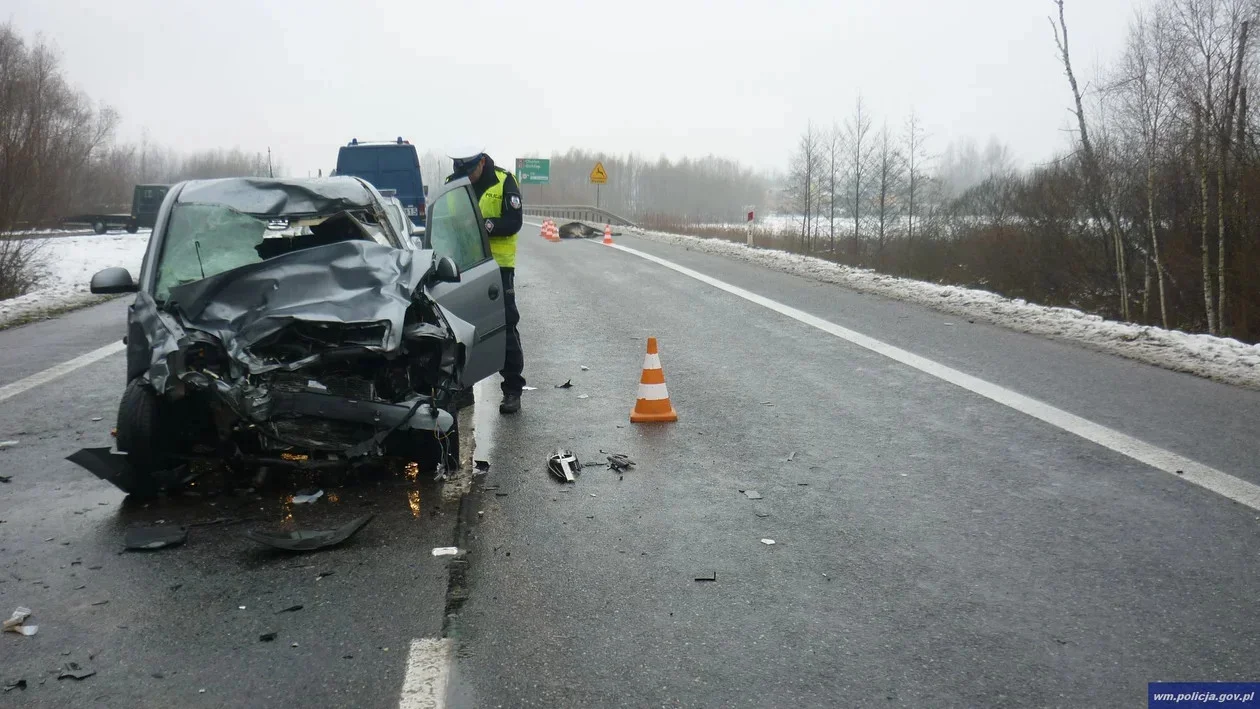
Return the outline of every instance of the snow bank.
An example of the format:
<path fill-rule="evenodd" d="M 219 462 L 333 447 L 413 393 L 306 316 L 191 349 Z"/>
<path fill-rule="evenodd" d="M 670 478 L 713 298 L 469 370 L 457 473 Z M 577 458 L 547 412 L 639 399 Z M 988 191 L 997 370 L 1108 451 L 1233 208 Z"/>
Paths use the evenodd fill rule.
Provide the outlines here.
<path fill-rule="evenodd" d="M 1249 345 L 1237 340 L 1105 320 L 1101 317 L 1073 309 L 1042 306 L 980 290 L 922 282 L 841 265 L 818 258 L 774 250 L 751 248 L 741 243 L 633 229 L 626 231 L 652 240 L 740 260 L 776 270 L 843 286 L 853 290 L 916 303 L 958 316 L 983 320 L 1019 331 L 1071 341 L 1098 350 L 1170 369 L 1260 390 L 1260 345 Z"/>
<path fill-rule="evenodd" d="M 134 235 L 119 234 L 34 239 L 28 240 L 38 251 L 39 270 L 43 279 L 36 290 L 19 297 L 0 301 L 0 325 L 43 312 L 93 302 L 97 297 L 90 294 L 89 283 L 92 275 L 101 269 L 112 266 L 124 266 L 137 278 L 149 235 L 149 231 L 142 231 Z"/>

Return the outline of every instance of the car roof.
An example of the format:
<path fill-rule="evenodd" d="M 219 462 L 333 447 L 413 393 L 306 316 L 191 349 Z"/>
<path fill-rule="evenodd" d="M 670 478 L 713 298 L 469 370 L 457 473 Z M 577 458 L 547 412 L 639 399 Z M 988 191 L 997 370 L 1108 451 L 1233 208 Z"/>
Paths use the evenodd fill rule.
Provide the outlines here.
<path fill-rule="evenodd" d="M 320 214 L 372 207 L 379 198 L 368 184 L 359 178 L 347 176 L 322 178 L 227 178 L 189 181 L 182 184 L 176 202 L 183 204 L 211 204 L 224 205 L 243 213 L 261 216 L 280 216 L 304 214 Z"/>

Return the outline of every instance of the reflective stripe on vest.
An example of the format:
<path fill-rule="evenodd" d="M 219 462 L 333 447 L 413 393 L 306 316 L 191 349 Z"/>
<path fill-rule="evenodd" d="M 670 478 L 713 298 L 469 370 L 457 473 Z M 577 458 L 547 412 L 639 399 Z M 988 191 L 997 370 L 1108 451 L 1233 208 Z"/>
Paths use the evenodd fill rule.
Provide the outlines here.
<path fill-rule="evenodd" d="M 494 219 L 502 216 L 502 207 L 504 192 L 504 186 L 508 172 L 496 166 L 495 173 L 497 180 L 480 198 L 479 205 L 483 218 Z M 490 242 L 492 256 L 499 266 L 505 268 L 515 268 L 515 263 L 518 233 L 508 236 L 490 236 Z"/>

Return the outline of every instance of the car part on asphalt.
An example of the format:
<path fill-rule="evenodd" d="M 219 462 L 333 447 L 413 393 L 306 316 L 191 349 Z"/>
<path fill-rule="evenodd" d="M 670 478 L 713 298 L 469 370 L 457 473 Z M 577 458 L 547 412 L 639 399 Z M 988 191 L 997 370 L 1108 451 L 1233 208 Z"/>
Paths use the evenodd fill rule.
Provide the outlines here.
<path fill-rule="evenodd" d="M 452 556 L 457 556 L 461 553 L 459 547 L 437 547 L 432 550 L 433 557 Z"/>
<path fill-rule="evenodd" d="M 698 582 L 716 582 L 716 571 L 699 574 L 693 579 Z"/>
<path fill-rule="evenodd" d="M 126 530 L 124 541 L 125 547 L 130 550 L 148 551 L 161 549 L 182 544 L 187 540 L 187 528 L 180 526 L 178 527 L 133 527 Z"/>
<path fill-rule="evenodd" d="M 624 454 L 612 454 L 607 456 L 609 468 L 617 472 L 624 472 L 635 466 L 634 461 Z"/>
<path fill-rule="evenodd" d="M 370 514 L 355 519 L 336 528 L 319 530 L 301 529 L 285 532 L 270 532 L 255 530 L 245 531 L 245 537 L 253 541 L 284 551 L 300 552 L 320 550 L 342 543 L 362 529 L 375 516 Z"/>
<path fill-rule="evenodd" d="M 24 679 L 20 679 L 4 685 L 3 690 L 6 693 L 15 689 L 24 691 L 27 687 L 27 681 Z"/>
<path fill-rule="evenodd" d="M 291 499 L 292 504 L 309 504 L 314 502 L 324 495 L 323 490 L 310 489 L 297 492 Z"/>
<path fill-rule="evenodd" d="M 750 500 L 756 500 L 763 499 L 762 495 L 758 491 L 754 490 L 742 490 L 743 494 Z"/>
<path fill-rule="evenodd" d="M 302 610 L 305 607 L 301 604 L 298 604 L 282 609 L 275 614 L 279 614 L 295 612 Z"/>
<path fill-rule="evenodd" d="M 260 635 L 258 639 L 262 642 L 271 642 L 275 640 L 277 636 L 277 632 L 268 632 Z"/>
<path fill-rule="evenodd" d="M 769 546 L 770 545 L 774 545 L 776 544 L 775 540 L 766 538 L 764 538 L 759 541 L 764 544 Z"/>
<path fill-rule="evenodd" d="M 555 388 L 563 389 L 572 388 L 573 386 L 571 379 L 564 382 L 566 383 L 555 385 Z"/>
<path fill-rule="evenodd" d="M 82 680 L 95 675 L 97 671 L 81 668 L 77 663 L 71 662 L 64 666 L 58 676 L 58 680 L 69 679 Z"/>
<path fill-rule="evenodd" d="M 2 628 L 2 632 L 11 632 L 29 637 L 35 635 L 38 630 L 38 625 L 24 625 L 25 621 L 31 616 L 32 612 L 29 608 L 19 606 L 13 613 L 9 619 L 3 621 Z"/>
<path fill-rule="evenodd" d="M 548 468 L 551 473 L 559 479 L 564 482 L 570 483 L 575 482 L 575 472 L 581 469 L 581 465 L 576 456 L 572 451 L 561 449 L 555 452 L 548 460 Z"/>

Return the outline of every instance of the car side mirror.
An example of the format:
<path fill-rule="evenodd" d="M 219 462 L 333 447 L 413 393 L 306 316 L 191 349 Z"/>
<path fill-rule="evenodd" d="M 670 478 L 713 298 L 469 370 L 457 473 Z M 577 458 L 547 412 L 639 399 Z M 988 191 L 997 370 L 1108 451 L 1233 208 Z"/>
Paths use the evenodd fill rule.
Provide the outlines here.
<path fill-rule="evenodd" d="M 132 293 L 139 291 L 139 287 L 127 269 L 120 267 L 110 267 L 102 270 L 94 274 L 90 282 L 90 292 L 94 294 L 109 294 Z"/>
<path fill-rule="evenodd" d="M 443 256 L 438 259 L 435 269 L 436 278 L 439 282 L 458 283 L 461 279 L 461 275 L 458 267 L 451 257 Z"/>

